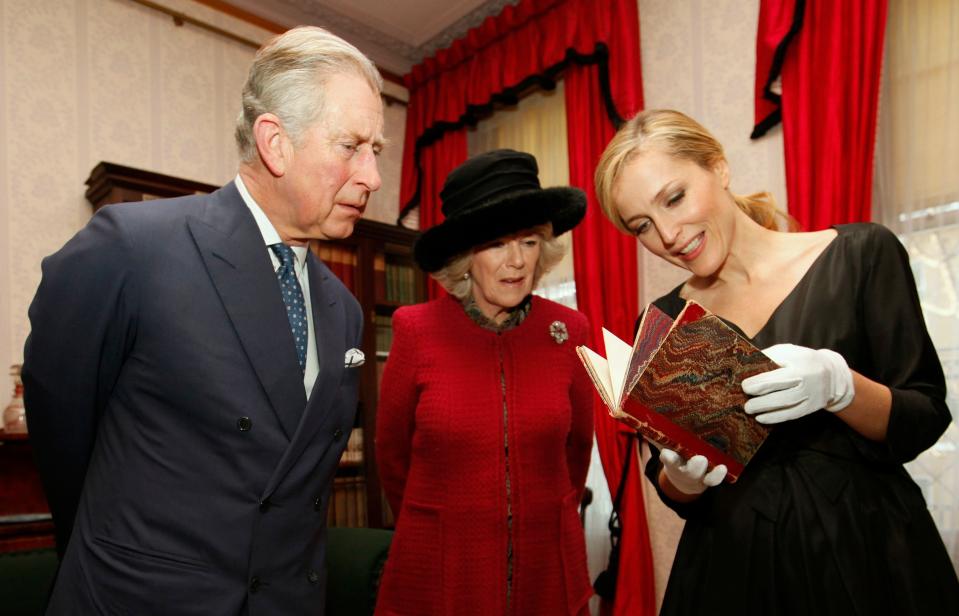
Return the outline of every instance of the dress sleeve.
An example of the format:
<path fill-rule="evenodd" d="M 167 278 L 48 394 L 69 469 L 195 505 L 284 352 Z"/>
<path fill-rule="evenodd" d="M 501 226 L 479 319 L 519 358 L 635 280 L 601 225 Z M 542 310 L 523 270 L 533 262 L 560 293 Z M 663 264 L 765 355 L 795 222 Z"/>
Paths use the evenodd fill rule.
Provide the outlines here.
<path fill-rule="evenodd" d="M 567 461 L 571 483 L 576 490 L 580 492 L 584 489 L 590 462 L 593 438 L 594 399 L 593 394 L 594 389 L 586 371 L 580 367 L 578 358 L 574 358 L 573 378 L 570 390 L 571 404 L 571 428 L 566 447 Z M 578 331 L 572 341 L 573 347 L 586 344 L 588 329 L 588 322 L 584 316 L 577 326 Z"/>
<path fill-rule="evenodd" d="M 31 442 L 55 526 L 58 549 L 62 555 L 70 536 L 80 500 L 82 487 L 95 441 L 98 424 L 134 340 L 136 323 L 135 277 L 131 273 L 133 260 L 131 242 L 121 227 L 118 205 L 102 210 L 58 252 L 43 260 L 41 282 L 29 309 L 31 332 L 25 344 L 23 373 L 25 405 Z"/>
<path fill-rule="evenodd" d="M 415 345 L 414 323 L 409 313 L 401 308 L 394 313 L 392 322 L 393 340 L 382 378 L 376 424 L 375 450 L 378 469 L 383 488 L 394 515 L 398 520 L 402 507 L 402 501 L 410 465 L 413 435 L 415 427 L 415 413 L 419 396 L 417 381 L 417 355 Z"/>
<path fill-rule="evenodd" d="M 869 349 L 867 356 L 873 359 L 873 373 L 867 376 L 889 387 L 892 393 L 892 404 L 886 443 L 889 455 L 899 463 L 909 461 L 934 444 L 950 423 L 951 415 L 945 401 L 945 381 L 940 362 L 925 325 L 907 252 L 897 238 L 887 229 L 875 224 L 865 259 L 871 266 L 864 276 L 861 296 L 863 317 Z"/>

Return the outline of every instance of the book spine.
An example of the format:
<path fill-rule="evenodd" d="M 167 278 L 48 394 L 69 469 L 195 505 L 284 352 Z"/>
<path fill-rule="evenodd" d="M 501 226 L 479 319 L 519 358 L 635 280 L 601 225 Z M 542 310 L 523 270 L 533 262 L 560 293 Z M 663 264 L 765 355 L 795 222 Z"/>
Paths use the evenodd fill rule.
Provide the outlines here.
<path fill-rule="evenodd" d="M 382 253 L 377 253 L 374 257 L 374 293 L 376 302 L 382 302 L 387 299 L 386 284 L 386 269 L 385 258 Z"/>
<path fill-rule="evenodd" d="M 625 417 L 619 418 L 626 421 L 632 426 L 647 440 L 660 449 L 667 448 L 674 451 L 685 459 L 698 455 L 706 456 L 711 468 L 719 464 L 724 464 L 727 468 L 727 482 L 734 483 L 745 468 L 742 464 L 730 456 L 707 443 L 694 434 L 683 429 L 631 398 L 627 398 L 624 402 Z"/>

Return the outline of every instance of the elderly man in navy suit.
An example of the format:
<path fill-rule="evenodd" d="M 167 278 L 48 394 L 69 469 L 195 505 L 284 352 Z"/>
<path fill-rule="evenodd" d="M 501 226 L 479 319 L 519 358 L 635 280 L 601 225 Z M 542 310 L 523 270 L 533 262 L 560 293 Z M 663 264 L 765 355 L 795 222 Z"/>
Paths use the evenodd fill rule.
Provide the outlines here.
<path fill-rule="evenodd" d="M 349 43 L 319 28 L 301 26 L 274 39 L 256 54 L 244 91 L 236 132 L 241 161 L 237 178 L 213 194 L 105 207 L 61 250 L 44 260 L 42 281 L 30 309 L 32 331 L 26 344 L 23 376 L 29 425 L 62 556 L 47 614 L 211 615 L 256 614 L 322 614 L 325 594 L 325 521 L 333 476 L 356 412 L 362 316 L 355 298 L 307 248 L 311 240 L 347 237 L 362 214 L 370 194 L 381 186 L 375 158 L 383 143 L 382 80 L 373 64 Z"/>

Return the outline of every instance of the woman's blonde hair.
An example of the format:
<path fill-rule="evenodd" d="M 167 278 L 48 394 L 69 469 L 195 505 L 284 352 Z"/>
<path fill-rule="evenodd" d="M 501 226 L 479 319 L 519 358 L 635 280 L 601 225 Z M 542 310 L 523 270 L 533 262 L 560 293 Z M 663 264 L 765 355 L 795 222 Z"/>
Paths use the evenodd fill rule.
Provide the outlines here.
<path fill-rule="evenodd" d="M 472 278 L 467 276 L 472 264 L 472 258 L 476 247 L 453 258 L 442 268 L 430 275 L 453 296 L 462 302 L 472 294 Z M 563 257 L 565 250 L 564 246 L 552 233 L 552 223 L 546 223 L 511 235 L 525 235 L 536 234 L 542 238 L 540 253 L 534 270 L 533 281 L 533 289 L 537 286 L 542 276 L 553 268 Z"/>
<path fill-rule="evenodd" d="M 604 151 L 595 173 L 595 184 L 597 196 L 602 210 L 618 229 L 631 234 L 615 206 L 612 192 L 623 170 L 634 158 L 644 152 L 655 150 L 679 159 L 690 161 L 707 170 L 711 170 L 719 163 L 726 160 L 723 148 L 717 139 L 695 120 L 677 111 L 661 109 L 641 111 L 621 127 Z M 768 229 L 778 229 L 781 221 L 790 229 L 796 228 L 794 219 L 777 208 L 773 196 L 765 191 L 747 195 L 731 194 L 738 207 L 757 223 Z"/>

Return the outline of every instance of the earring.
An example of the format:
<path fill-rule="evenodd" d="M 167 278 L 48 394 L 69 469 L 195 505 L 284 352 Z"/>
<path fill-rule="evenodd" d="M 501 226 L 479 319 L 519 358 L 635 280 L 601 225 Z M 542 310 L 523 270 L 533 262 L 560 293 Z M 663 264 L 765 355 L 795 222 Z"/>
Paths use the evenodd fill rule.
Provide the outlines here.
<path fill-rule="evenodd" d="M 469 272 L 467 272 L 462 276 L 463 280 L 467 280 L 471 277 L 470 276 Z"/>

